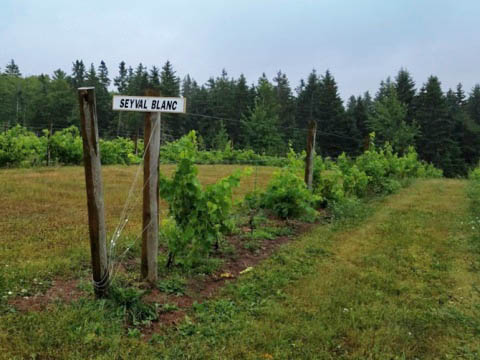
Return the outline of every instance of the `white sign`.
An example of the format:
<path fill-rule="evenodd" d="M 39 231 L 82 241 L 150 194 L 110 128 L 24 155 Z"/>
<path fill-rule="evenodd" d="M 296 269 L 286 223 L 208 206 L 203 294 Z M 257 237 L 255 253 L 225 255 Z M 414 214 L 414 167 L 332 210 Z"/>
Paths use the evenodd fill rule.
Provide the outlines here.
<path fill-rule="evenodd" d="M 140 96 L 131 96 L 115 95 L 113 98 L 113 110 L 124 111 L 156 112 L 177 113 L 184 113 L 186 110 L 186 99 L 182 97 L 162 97 Z"/>

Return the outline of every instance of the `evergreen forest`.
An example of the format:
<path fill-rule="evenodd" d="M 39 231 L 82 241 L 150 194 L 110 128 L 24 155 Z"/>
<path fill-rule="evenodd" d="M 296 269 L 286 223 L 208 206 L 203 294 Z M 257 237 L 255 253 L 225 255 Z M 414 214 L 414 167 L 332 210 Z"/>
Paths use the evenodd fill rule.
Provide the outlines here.
<path fill-rule="evenodd" d="M 234 79 L 224 70 L 217 77 L 212 77 L 204 84 L 200 84 L 188 74 L 181 78 L 170 61 L 159 67 L 148 68 L 141 63 L 133 67 L 122 61 L 117 68 L 118 75 L 112 78 L 105 62 L 88 66 L 81 60 L 74 61 L 69 73 L 59 69 L 48 75 L 23 76 L 20 67 L 12 60 L 0 70 L 0 132 L 19 124 L 40 135 L 45 128 L 51 132 L 74 125 L 79 127 L 79 118 L 76 88 L 84 86 L 95 86 L 100 137 L 105 138 L 128 137 L 133 139 L 142 135 L 143 114 L 111 111 L 113 94 L 143 95 L 147 89 L 157 90 L 162 96 L 183 96 L 187 98 L 187 113 L 180 115 L 163 114 L 163 137 L 168 141 L 177 140 L 191 130 L 197 131 L 200 149 L 209 150 L 232 146 L 236 149 L 250 149 L 262 155 L 285 155 L 290 145 L 299 152 L 305 148 L 308 125 L 313 120 L 317 123 L 316 152 L 325 157 L 337 158 L 343 151 L 350 156 L 357 156 L 368 148 L 370 135 L 373 131 L 378 145 L 390 144 L 396 153 L 405 154 L 411 145 L 416 148 L 420 158 L 442 169 L 447 177 L 465 176 L 478 162 L 480 157 L 480 84 L 465 90 L 460 82 L 454 89 L 443 90 L 440 79 L 432 74 L 424 84 L 417 84 L 407 69 L 400 69 L 396 75 L 381 82 L 375 94 L 366 93 L 348 98 L 346 102 L 341 98 L 334 75 L 328 70 L 321 74 L 314 70 L 296 86 L 291 84 L 286 74 L 280 71 L 270 80 L 263 73 L 255 84 L 249 84 L 244 75 Z"/>

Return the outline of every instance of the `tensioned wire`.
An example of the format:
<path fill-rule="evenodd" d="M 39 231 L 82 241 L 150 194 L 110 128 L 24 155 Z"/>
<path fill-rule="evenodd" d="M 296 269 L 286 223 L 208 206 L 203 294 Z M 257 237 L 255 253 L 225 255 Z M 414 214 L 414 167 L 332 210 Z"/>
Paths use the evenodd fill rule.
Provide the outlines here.
<path fill-rule="evenodd" d="M 240 119 L 236 119 L 202 114 L 190 113 L 180 113 L 176 115 L 190 116 L 220 120 L 232 123 L 241 124 L 245 123 Z M 358 139 L 347 135 L 330 132 L 322 131 L 317 128 L 317 134 L 329 136 L 334 136 L 340 138 L 352 140 L 358 140 Z M 295 126 L 288 126 L 278 125 L 274 128 L 278 129 L 304 131 L 308 131 L 308 128 L 303 128 Z M 43 127 L 38 125 L 32 126 L 27 126 L 27 128 L 35 128 L 38 130 L 46 129 L 51 125 L 47 124 Z M 123 135 L 127 135 L 131 136 L 136 135 L 134 131 L 131 132 L 123 130 L 117 131 Z M 108 126 L 107 129 L 113 131 L 111 132 L 117 134 L 116 125 L 112 124 L 109 128 Z M 54 126 L 55 129 L 60 129 L 63 127 Z"/>

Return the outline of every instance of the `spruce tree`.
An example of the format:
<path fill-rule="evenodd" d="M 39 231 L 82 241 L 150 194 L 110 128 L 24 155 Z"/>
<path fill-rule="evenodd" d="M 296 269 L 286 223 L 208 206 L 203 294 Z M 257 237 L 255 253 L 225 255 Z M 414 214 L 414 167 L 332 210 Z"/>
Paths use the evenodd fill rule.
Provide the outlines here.
<path fill-rule="evenodd" d="M 180 79 L 176 76 L 176 72 L 175 72 L 171 63 L 167 60 L 162 69 L 160 76 L 160 89 L 163 96 L 174 97 L 179 96 L 180 92 Z"/>
<path fill-rule="evenodd" d="M 278 155 L 286 151 L 286 146 L 280 135 L 278 130 L 279 122 L 279 115 L 278 117 L 279 106 L 276 100 L 274 87 L 264 75 L 258 80 L 257 91 L 257 96 L 255 100 L 255 107 L 248 115 L 243 117 L 243 126 L 245 139 L 245 143 L 256 152 L 272 155 Z"/>
<path fill-rule="evenodd" d="M 182 81 L 181 88 L 181 95 L 186 98 L 187 103 L 189 112 L 197 114 L 199 110 L 197 107 L 197 103 L 198 99 L 197 97 L 199 88 L 197 83 L 193 80 L 189 74 L 187 74 Z M 179 122 L 183 128 L 181 133 L 187 133 L 191 130 L 198 130 L 197 126 L 196 117 L 186 114 L 181 117 L 177 118 Z"/>
<path fill-rule="evenodd" d="M 338 156 L 346 149 L 353 148 L 355 140 L 350 136 L 349 125 L 346 120 L 343 102 L 339 95 L 337 85 L 334 78 L 327 69 L 325 75 L 321 77 L 317 100 L 318 105 L 317 140 L 317 152 L 327 156 Z"/>
<path fill-rule="evenodd" d="M 250 90 L 245 77 L 242 73 L 239 78 L 234 82 L 233 93 L 233 113 L 232 115 L 235 120 L 241 119 L 242 115 L 246 114 L 254 105 L 254 101 L 255 97 Z M 242 137 L 240 135 L 238 132 L 234 132 L 234 138 L 238 140 Z"/>
<path fill-rule="evenodd" d="M 369 131 L 367 127 L 368 113 L 365 101 L 361 96 L 356 97 L 351 95 L 347 104 L 346 116 L 350 125 L 350 135 L 356 140 L 352 141 L 352 147 L 344 150 L 352 155 L 356 155 L 361 153 L 368 148 L 369 140 Z"/>
<path fill-rule="evenodd" d="M 472 90 L 469 96 L 467 103 L 467 110 L 470 117 L 476 124 L 480 125 L 480 84 L 476 84 Z"/>
<path fill-rule="evenodd" d="M 126 65 L 124 61 L 120 61 L 122 62 L 119 65 L 119 74 L 118 76 L 114 78 L 114 84 L 117 88 L 117 90 L 120 94 L 124 94 L 127 89 L 128 83 L 128 72 L 125 65 Z"/>
<path fill-rule="evenodd" d="M 459 170 L 463 170 L 463 176 L 467 173 L 468 169 L 476 165 L 480 156 L 480 124 L 476 124 L 470 115 L 465 93 L 461 84 L 458 84 L 455 92 L 451 91 L 447 94 L 447 100 L 449 108 L 449 115 L 456 124 L 455 133 L 456 138 L 461 147 L 462 153 L 462 159 L 459 159 L 457 166 Z"/>
<path fill-rule="evenodd" d="M 160 90 L 160 73 L 159 69 L 155 66 L 153 66 L 149 74 L 149 83 L 151 88 L 155 90 Z"/>
<path fill-rule="evenodd" d="M 218 132 L 214 135 L 212 143 L 212 146 L 214 149 L 222 151 L 225 150 L 227 145 L 229 141 L 227 130 L 223 122 L 224 121 L 220 121 L 220 128 Z"/>
<path fill-rule="evenodd" d="M 407 124 L 407 105 L 399 100 L 394 86 L 390 84 L 390 87 L 385 89 L 384 95 L 374 103 L 374 110 L 368 118 L 367 122 L 369 131 L 376 133 L 376 140 L 381 146 L 386 143 L 390 143 L 394 151 L 400 153 L 404 153 L 410 145 L 414 145 L 415 140 L 418 130 L 415 124 Z"/>
<path fill-rule="evenodd" d="M 73 63 L 71 80 L 72 82 L 72 87 L 75 89 L 84 86 L 86 78 L 86 71 L 85 66 L 82 60 L 77 60 Z"/>
<path fill-rule="evenodd" d="M 410 74 L 407 70 L 402 68 L 399 71 L 395 79 L 395 88 L 397 96 L 400 102 L 406 105 L 407 113 L 406 120 L 408 124 L 412 124 L 413 120 L 414 108 L 414 100 L 416 92 L 415 87 L 415 83 Z"/>
<path fill-rule="evenodd" d="M 393 85 L 393 83 L 390 77 L 386 77 L 388 78 L 384 81 L 383 79 L 380 83 L 379 88 L 376 94 L 375 95 L 375 101 L 380 101 L 384 96 L 388 96 L 387 95 L 390 90 L 389 90 Z"/>
<path fill-rule="evenodd" d="M 287 75 L 278 70 L 277 76 L 273 78 L 276 101 L 279 106 L 279 130 L 281 133 L 285 143 L 295 140 L 293 135 L 293 131 L 296 125 L 295 122 L 295 100 L 293 96 Z"/>
<path fill-rule="evenodd" d="M 458 159 L 461 155 L 461 150 L 454 136 L 455 128 L 455 124 L 451 117 L 449 117 L 446 98 L 442 92 L 440 82 L 436 76 L 430 76 L 427 82 L 421 89 L 416 102 L 416 109 L 415 118 L 420 128 L 420 134 L 417 143 L 418 150 L 421 158 L 444 170 L 445 175 L 450 176 L 457 174 L 459 169 L 456 167 Z"/>
<path fill-rule="evenodd" d="M 160 76 L 160 84 L 159 88 L 162 96 L 171 97 L 178 97 L 180 94 L 180 80 L 176 74 L 170 61 L 167 60 L 162 69 Z M 183 130 L 182 118 L 176 119 L 175 122 L 178 122 L 179 127 L 178 125 L 173 126 L 173 121 L 171 121 L 173 118 L 171 114 L 162 114 L 162 117 L 164 126 L 164 130 L 171 132 L 174 137 L 178 138 L 185 134 Z"/>
<path fill-rule="evenodd" d="M 94 87 L 98 85 L 99 81 L 97 74 L 96 69 L 93 63 L 92 62 L 88 72 L 86 74 L 86 79 L 85 83 L 87 86 L 91 86 Z"/>
<path fill-rule="evenodd" d="M 6 65 L 5 69 L 4 74 L 8 76 L 19 77 L 21 77 L 21 73 L 18 66 L 14 61 L 12 58 L 11 61 Z"/>
<path fill-rule="evenodd" d="M 110 83 L 108 76 L 108 70 L 105 63 L 102 61 L 97 71 L 93 63 L 91 64 L 86 76 L 85 85 L 95 87 L 95 88 L 98 122 L 100 136 L 105 136 L 115 132 L 115 128 L 112 123 L 113 116 L 113 112 L 111 109 L 112 100 L 111 95 L 108 90 L 108 86 Z"/>
<path fill-rule="evenodd" d="M 308 125 L 312 120 L 317 122 L 317 130 L 318 128 L 318 122 L 320 118 L 319 103 L 317 100 L 320 92 L 320 80 L 315 69 L 309 74 L 306 82 L 301 78 L 300 83 L 296 90 L 297 93 L 296 110 L 295 116 L 296 120 L 296 128 L 293 134 L 295 138 L 294 145 L 295 149 L 298 151 L 304 150 L 306 145 L 306 140 Z"/>
<path fill-rule="evenodd" d="M 356 126 L 359 133 L 359 153 L 363 153 L 367 149 L 369 145 L 369 138 L 368 123 L 367 125 L 369 115 L 373 112 L 373 103 L 370 96 L 367 91 L 364 96 L 365 97 L 359 96 L 357 97 L 356 106 L 354 111 L 354 115 L 356 120 Z"/>
<path fill-rule="evenodd" d="M 107 90 L 111 82 L 108 76 L 108 69 L 104 61 L 102 60 L 98 68 L 98 78 L 101 85 Z"/>

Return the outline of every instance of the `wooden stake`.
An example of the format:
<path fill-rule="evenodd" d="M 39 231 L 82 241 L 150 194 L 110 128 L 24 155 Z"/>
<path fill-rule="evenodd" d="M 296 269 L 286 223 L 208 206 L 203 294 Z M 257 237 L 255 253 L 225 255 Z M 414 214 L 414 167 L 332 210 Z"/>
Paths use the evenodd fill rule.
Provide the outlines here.
<path fill-rule="evenodd" d="M 78 88 L 78 93 L 80 109 L 80 120 L 82 136 L 87 197 L 89 227 L 94 289 L 97 297 L 102 297 L 106 295 L 109 282 L 108 262 L 106 244 L 106 233 L 104 209 L 103 191 L 98 135 L 98 123 L 96 109 L 95 91 L 94 87 Z"/>
<path fill-rule="evenodd" d="M 50 126 L 47 138 L 47 167 L 50 166 L 51 151 L 50 148 L 50 138 L 53 132 L 53 121 L 51 121 L 50 124 Z"/>
<path fill-rule="evenodd" d="M 315 151 L 316 129 L 316 122 L 312 119 L 309 125 L 309 129 L 307 137 L 307 150 L 306 148 L 307 153 L 305 161 L 306 161 L 305 172 L 305 182 L 308 188 L 311 190 L 313 185 L 313 181 L 314 159 Z"/>
<path fill-rule="evenodd" d="M 144 140 L 145 148 L 143 200 L 143 223 L 142 246 L 141 274 L 143 278 L 152 285 L 156 285 L 158 278 L 157 260 L 158 252 L 158 242 L 159 220 L 158 215 L 159 193 L 158 177 L 159 167 L 160 131 L 160 113 L 147 113 L 145 117 L 145 129 Z"/>

